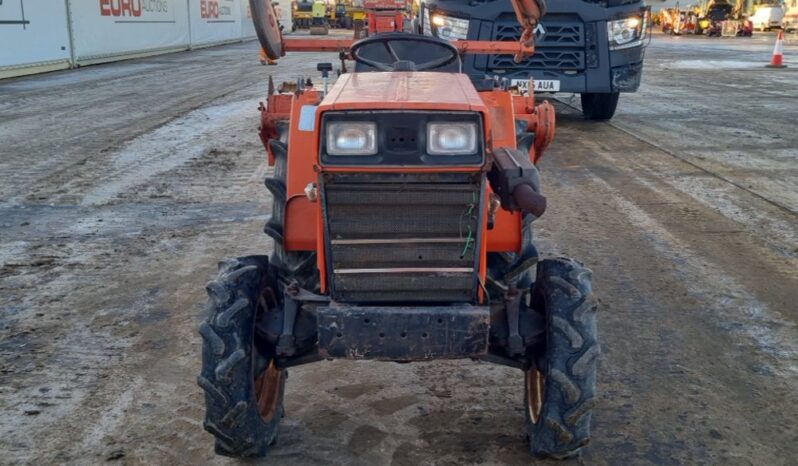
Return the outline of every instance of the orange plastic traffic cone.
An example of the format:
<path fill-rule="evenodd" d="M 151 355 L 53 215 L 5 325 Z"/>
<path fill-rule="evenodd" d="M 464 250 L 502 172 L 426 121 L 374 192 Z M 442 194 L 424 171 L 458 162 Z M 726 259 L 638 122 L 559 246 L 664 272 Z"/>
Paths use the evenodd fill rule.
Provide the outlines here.
<path fill-rule="evenodd" d="M 778 34 L 770 64 L 766 65 L 767 67 L 772 68 L 784 68 L 787 66 L 783 64 L 783 47 L 784 33 L 781 29 Z"/>

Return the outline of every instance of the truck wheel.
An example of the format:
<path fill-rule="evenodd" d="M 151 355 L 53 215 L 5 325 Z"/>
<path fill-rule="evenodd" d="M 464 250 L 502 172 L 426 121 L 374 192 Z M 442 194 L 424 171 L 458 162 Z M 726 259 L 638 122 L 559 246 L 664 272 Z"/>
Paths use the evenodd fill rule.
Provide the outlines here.
<path fill-rule="evenodd" d="M 616 110 L 619 98 L 619 92 L 611 93 L 581 93 L 581 102 L 584 118 L 588 120 L 597 121 L 606 121 L 613 117 Z"/>
<path fill-rule="evenodd" d="M 287 194 L 286 181 L 288 149 L 287 139 L 288 135 L 288 122 L 277 125 L 278 138 L 269 141 L 270 148 L 275 158 L 273 177 L 267 177 L 264 182 L 272 195 L 272 206 L 271 215 L 264 227 L 264 232 L 274 239 L 274 248 L 271 265 L 280 271 L 280 275 L 289 280 L 296 280 L 302 287 L 315 291 L 318 287 L 318 272 L 316 268 L 316 257 L 315 252 L 306 252 L 286 251 L 284 247 L 284 230 L 285 206 Z"/>
<path fill-rule="evenodd" d="M 199 332 L 203 339 L 202 370 L 197 383 L 205 391 L 206 407 L 205 429 L 216 437 L 215 449 L 217 454 L 236 457 L 263 457 L 276 438 L 278 425 L 283 415 L 283 397 L 287 371 L 275 367 L 273 347 L 255 330 L 255 322 L 266 311 L 264 293 L 267 287 L 268 258 L 264 256 L 251 256 L 221 262 L 217 278 L 207 284 L 209 314 L 206 321 L 200 325 Z"/>
<path fill-rule="evenodd" d="M 536 280 L 532 290 L 532 307 L 535 311 L 544 313 L 546 318 L 546 347 L 541 351 L 542 357 L 537 358 L 533 367 L 525 372 L 525 399 L 526 427 L 532 455 L 562 459 L 574 456 L 589 442 L 592 409 L 596 402 L 596 370 L 599 347 L 597 341 L 596 313 L 597 305 L 591 290 L 591 271 L 570 258 L 544 259 L 538 264 Z"/>

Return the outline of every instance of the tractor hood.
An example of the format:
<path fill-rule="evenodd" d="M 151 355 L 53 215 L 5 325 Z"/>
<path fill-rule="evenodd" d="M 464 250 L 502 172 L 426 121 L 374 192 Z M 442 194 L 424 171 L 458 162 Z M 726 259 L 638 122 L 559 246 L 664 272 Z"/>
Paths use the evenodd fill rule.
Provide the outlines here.
<path fill-rule="evenodd" d="M 467 75 L 463 74 L 436 72 L 365 72 L 363 73 L 350 73 L 341 75 L 319 106 L 320 113 L 331 110 L 386 110 L 469 111 L 486 113 L 487 109 Z"/>

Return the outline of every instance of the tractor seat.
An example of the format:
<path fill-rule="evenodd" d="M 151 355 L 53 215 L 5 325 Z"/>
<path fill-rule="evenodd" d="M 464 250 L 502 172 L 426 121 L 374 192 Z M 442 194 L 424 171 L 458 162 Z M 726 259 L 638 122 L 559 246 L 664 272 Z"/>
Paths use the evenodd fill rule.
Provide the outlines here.
<path fill-rule="evenodd" d="M 356 42 L 351 47 L 352 55 L 355 60 L 354 72 L 388 71 L 373 66 L 365 62 L 374 62 L 390 67 L 392 71 L 430 71 L 458 73 L 462 72 L 462 63 L 457 49 L 447 41 L 438 38 L 402 32 L 378 33 Z M 358 60 L 359 56 L 364 61 Z"/>

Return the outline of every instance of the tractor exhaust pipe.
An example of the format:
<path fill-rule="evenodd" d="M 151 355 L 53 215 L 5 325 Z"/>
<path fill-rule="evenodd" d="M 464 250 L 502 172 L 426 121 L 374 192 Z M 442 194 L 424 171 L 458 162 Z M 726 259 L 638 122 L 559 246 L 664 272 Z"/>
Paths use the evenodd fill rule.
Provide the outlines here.
<path fill-rule="evenodd" d="M 542 216 L 546 210 L 547 204 L 546 197 L 536 191 L 531 184 L 520 184 L 515 187 L 512 193 L 513 200 L 522 212 L 531 214 L 538 218 Z"/>
<path fill-rule="evenodd" d="M 541 194 L 539 189 L 540 181 L 538 170 L 530 160 L 528 154 L 516 149 L 501 148 L 494 151 L 493 156 L 493 162 L 488 177 L 493 191 L 499 196 L 502 208 L 511 212 L 522 212 L 531 214 L 537 217 L 542 216 L 546 209 L 546 197 Z"/>

